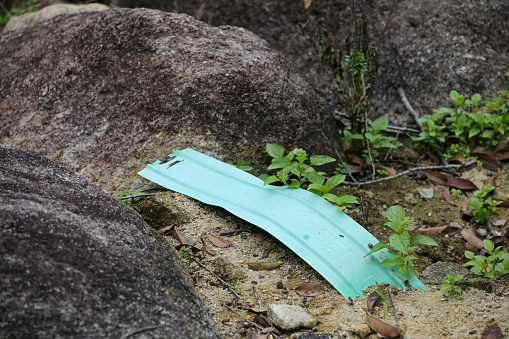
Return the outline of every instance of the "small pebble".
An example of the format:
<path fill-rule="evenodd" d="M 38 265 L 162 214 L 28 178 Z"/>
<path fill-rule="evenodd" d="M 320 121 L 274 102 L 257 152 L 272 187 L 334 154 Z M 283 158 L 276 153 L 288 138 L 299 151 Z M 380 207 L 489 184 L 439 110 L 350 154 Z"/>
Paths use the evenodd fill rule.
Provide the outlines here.
<path fill-rule="evenodd" d="M 490 177 L 493 176 L 493 173 L 490 171 L 489 171 L 485 174 L 488 174 L 486 175 Z"/>
<path fill-rule="evenodd" d="M 267 259 L 269 255 L 267 254 L 265 255 L 264 255 L 261 257 L 265 259 L 266 257 Z"/>
<path fill-rule="evenodd" d="M 256 281 L 251 281 L 252 284 L 256 285 L 259 283 Z"/>
<path fill-rule="evenodd" d="M 239 237 L 241 237 L 241 239 L 247 239 L 247 235 L 245 234 L 243 234 Z"/>
<path fill-rule="evenodd" d="M 478 331 L 474 329 L 474 330 L 469 331 L 469 334 L 476 334 L 477 332 Z"/>
<path fill-rule="evenodd" d="M 261 279 L 265 278 L 266 277 L 262 275 L 258 277 L 260 278 Z"/>
<path fill-rule="evenodd" d="M 260 255 L 258 253 L 254 253 L 253 255 L 254 257 L 258 257 Z"/>
<path fill-rule="evenodd" d="M 291 269 L 290 270 L 289 268 L 288 273 L 291 277 L 294 273 L 295 272 Z"/>

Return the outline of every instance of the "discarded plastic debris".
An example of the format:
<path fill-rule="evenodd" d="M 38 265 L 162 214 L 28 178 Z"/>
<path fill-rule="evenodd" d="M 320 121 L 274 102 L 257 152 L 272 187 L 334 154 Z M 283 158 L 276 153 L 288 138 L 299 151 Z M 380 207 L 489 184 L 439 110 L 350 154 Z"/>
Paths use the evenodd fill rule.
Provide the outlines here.
<path fill-rule="evenodd" d="M 406 278 L 400 275 L 395 268 L 381 266 L 380 262 L 392 255 L 384 250 L 363 259 L 370 249 L 368 245 L 379 241 L 352 219 L 322 198 L 306 190 L 272 186 L 263 186 L 263 181 L 248 173 L 191 149 L 186 149 L 169 155 L 174 158 L 165 164 L 158 161 L 148 165 L 137 174 L 168 189 L 181 193 L 208 204 L 222 207 L 237 216 L 265 230 L 284 244 L 311 266 L 345 297 L 363 296 L 362 289 L 379 282 L 405 287 L 404 282 Z M 418 278 L 414 277 L 408 281 L 415 287 L 426 288 Z"/>

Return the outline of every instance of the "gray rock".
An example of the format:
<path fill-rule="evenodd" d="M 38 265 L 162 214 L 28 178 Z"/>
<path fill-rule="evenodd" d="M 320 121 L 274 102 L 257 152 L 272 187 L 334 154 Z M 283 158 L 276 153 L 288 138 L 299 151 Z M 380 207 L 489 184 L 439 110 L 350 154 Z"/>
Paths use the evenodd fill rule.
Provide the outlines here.
<path fill-rule="evenodd" d="M 326 102 L 284 57 L 270 48 L 265 41 L 244 29 L 232 27 L 211 27 L 188 16 L 145 9 L 116 9 L 54 17 L 36 25 L 0 36 L 0 141 L 37 152 L 80 174 L 110 192 L 137 187 L 142 180 L 135 174 L 148 163 L 164 159 L 175 150 L 190 147 L 224 161 L 236 162 L 241 158 L 258 168 L 270 163 L 264 149 L 267 142 L 282 144 L 285 148 L 302 147 L 312 154 L 335 155 L 334 146 L 340 148 L 332 114 Z"/>
<path fill-rule="evenodd" d="M 179 260 L 174 249 L 141 219 L 133 210 L 103 193 L 97 186 L 88 183 L 68 170 L 39 155 L 0 144 L 0 338 L 120 338 L 137 331 L 151 338 L 219 338 L 218 331 L 206 308 L 179 267 Z"/>
<path fill-rule="evenodd" d="M 268 312 L 269 316 L 274 324 L 279 327 L 286 330 L 293 330 L 301 328 L 311 328 L 318 324 L 318 320 L 316 316 L 299 306 L 284 304 L 270 304 L 268 307 Z"/>
<path fill-rule="evenodd" d="M 417 190 L 419 194 L 422 198 L 428 199 L 432 199 L 434 195 L 434 191 L 433 188 L 417 188 Z"/>
<path fill-rule="evenodd" d="M 493 101 L 497 90 L 505 88 L 509 76 L 507 52 L 509 45 L 509 30 L 502 23 L 509 22 L 509 2 L 505 0 L 493 0 L 481 2 L 472 0 L 432 0 L 424 2 L 420 0 L 396 1 L 390 23 L 385 33 L 382 47 L 379 72 L 380 80 L 378 93 L 385 81 L 393 76 L 394 88 L 389 88 L 388 97 L 382 100 L 375 98 L 378 114 L 388 115 L 392 123 L 413 122 L 395 90 L 400 86 L 404 89 L 409 100 L 420 115 L 430 114 L 442 105 L 450 105 L 449 92 L 453 89 L 468 95 L 478 92 L 486 99 Z M 112 0 L 112 4 L 128 7 L 146 7 L 194 15 L 212 25 L 232 25 L 246 28 L 268 41 L 270 45 L 290 58 L 316 86 L 328 96 L 332 104 L 337 106 L 330 79 L 318 63 L 314 47 L 310 41 L 306 29 L 302 29 L 307 19 L 303 14 L 302 7 L 295 4 L 295 0 L 284 0 L 268 2 L 264 0 L 216 0 L 203 7 L 203 0 L 191 0 L 178 2 L 162 0 Z M 324 11 L 328 13 L 328 27 L 331 35 L 338 37 L 337 41 L 343 41 L 351 32 L 351 18 L 348 0 L 323 0 L 311 2 L 310 14 L 316 27 L 325 28 Z M 392 4 L 392 0 L 359 2 L 368 19 L 370 32 L 377 44 Z"/>
<path fill-rule="evenodd" d="M 38 12 L 28 13 L 18 16 L 12 16 L 2 31 L 4 33 L 10 31 L 24 28 L 38 23 L 58 15 L 70 14 L 79 12 L 98 11 L 108 10 L 110 8 L 104 4 L 95 3 L 91 4 L 83 4 L 79 5 L 67 4 L 55 4 L 45 7 Z"/>
<path fill-rule="evenodd" d="M 473 273 L 468 269 L 458 264 L 449 262 L 437 262 L 426 267 L 420 276 L 421 281 L 425 284 L 437 285 L 440 286 L 443 281 L 447 279 L 447 274 L 454 275 L 458 275 L 460 274 L 464 276 L 462 280 L 458 281 L 455 285 L 463 288 L 470 287 L 491 292 L 492 288 L 491 281 L 488 279 L 477 275 Z"/>
<path fill-rule="evenodd" d="M 302 334 L 297 337 L 297 339 L 329 339 L 329 336 L 325 335 L 317 334 L 313 332 L 310 331 Z"/>

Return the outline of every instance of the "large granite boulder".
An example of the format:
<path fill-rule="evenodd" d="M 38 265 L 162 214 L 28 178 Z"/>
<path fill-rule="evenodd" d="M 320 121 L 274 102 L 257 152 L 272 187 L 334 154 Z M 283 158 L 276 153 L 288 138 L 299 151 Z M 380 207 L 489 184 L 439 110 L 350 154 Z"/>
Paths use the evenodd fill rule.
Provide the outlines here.
<path fill-rule="evenodd" d="M 379 114 L 389 114 L 394 123 L 407 123 L 411 120 L 396 91 L 397 87 L 402 87 L 410 101 L 420 114 L 429 114 L 442 105 L 450 104 L 449 93 L 453 89 L 468 95 L 478 92 L 490 100 L 494 100 L 497 90 L 505 88 L 509 80 L 509 31 L 506 26 L 509 21 L 509 2 L 505 0 L 478 1 L 472 0 L 431 1 L 407 0 L 395 2 L 391 22 L 387 29 L 381 51 L 380 86 L 392 77 L 394 85 L 384 100 L 374 100 Z M 233 25 L 246 28 L 268 41 L 270 46 L 280 51 L 296 64 L 315 86 L 328 96 L 331 103 L 335 103 L 330 80 L 319 65 L 314 48 L 307 35 L 311 26 L 304 14 L 302 1 L 284 0 L 267 2 L 263 0 L 237 0 L 233 2 L 226 0 L 207 1 L 203 0 L 175 1 L 155 0 L 112 0 L 112 5 L 127 7 L 146 7 L 190 14 L 212 25 Z M 328 12 L 328 25 L 332 36 L 337 36 L 339 41 L 343 41 L 351 32 L 351 18 L 348 0 L 323 0 L 311 2 L 310 13 L 315 27 L 326 27 L 323 13 Z M 376 41 L 384 28 L 386 19 L 391 9 L 392 0 L 370 1 L 356 1 L 359 9 L 363 8 L 368 18 L 372 35 Z"/>
<path fill-rule="evenodd" d="M 0 145 L 0 338 L 124 338 L 132 334 L 147 338 L 218 338 L 219 334 L 205 307 L 180 269 L 176 252 L 168 243 L 144 222 L 136 212 L 105 194 L 96 186 L 88 183 L 71 172 L 41 156 L 21 149 Z"/>
<path fill-rule="evenodd" d="M 303 147 L 312 154 L 334 154 L 339 144 L 332 114 L 327 104 L 284 57 L 270 48 L 264 40 L 241 28 L 229 27 L 214 28 L 187 16 L 146 9 L 117 9 L 107 11 L 83 13 L 57 17 L 27 28 L 3 34 L 0 38 L 0 141 L 35 151 L 77 172 L 111 192 L 127 188 L 146 163 L 161 159 L 177 149 L 191 147 L 221 160 L 236 161 L 241 158 L 254 165 L 267 160 L 263 150 L 267 142 L 282 144 L 287 147 Z"/>

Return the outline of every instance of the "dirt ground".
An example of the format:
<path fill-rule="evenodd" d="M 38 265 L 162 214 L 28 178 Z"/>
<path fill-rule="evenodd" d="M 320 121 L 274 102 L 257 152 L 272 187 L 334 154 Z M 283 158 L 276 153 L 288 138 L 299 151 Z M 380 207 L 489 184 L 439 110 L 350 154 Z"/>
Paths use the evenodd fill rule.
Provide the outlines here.
<path fill-rule="evenodd" d="M 301 306 L 318 317 L 319 323 L 315 328 L 281 332 L 280 338 L 295 338 L 298 334 L 310 331 L 333 338 L 376 338 L 376 334 L 367 335 L 365 324 L 366 297 L 349 300 L 341 296 L 324 278 L 273 236 L 220 208 L 207 205 L 176 192 L 166 191 L 149 198 L 141 198 L 129 204 L 139 211 L 148 223 L 157 229 L 176 223 L 181 233 L 205 253 L 201 261 L 231 286 L 235 286 L 235 291 L 240 295 L 238 299 L 214 276 L 193 262 L 184 260 L 195 288 L 206 304 L 225 338 L 256 338 L 256 329 L 239 316 L 222 305 L 227 304 L 252 321 L 257 314 L 245 308 L 266 306 L 273 303 L 284 303 Z M 397 287 L 385 286 L 385 295 L 391 295 L 394 309 L 385 320 L 401 329 L 406 329 L 405 338 L 481 338 L 483 330 L 489 325 L 497 323 L 505 337 L 509 331 L 509 287 L 501 280 L 495 294 L 473 288 L 465 289 L 462 294 L 453 296 L 440 291 L 438 285 L 428 285 L 426 290 L 412 288 L 407 290 Z M 407 216 L 417 223 L 409 228 L 413 230 L 448 225 L 456 221 L 464 228 L 474 226 L 462 219 L 462 211 L 467 209 L 469 199 L 464 196 L 455 200 L 459 206 L 454 206 L 446 202 L 443 197 L 444 187 L 429 180 L 421 173 L 417 172 L 412 178 L 405 176 L 392 180 L 356 188 L 343 186 L 339 189 L 354 195 L 363 203 L 359 206 L 351 205 L 344 211 L 380 240 L 387 240 L 391 230 L 385 226 L 385 210 L 392 205 L 399 204 L 405 208 Z M 431 264 L 439 261 L 452 262 L 455 257 L 464 258 L 465 250 L 477 251 L 459 234 L 449 237 L 442 234 L 433 234 L 433 238 L 439 243 L 440 247 L 428 247 L 415 253 L 421 259 L 416 265 L 418 274 Z M 509 174 L 506 163 L 500 172 L 486 170 L 477 166 L 459 174 L 479 186 L 490 177 L 495 177 L 495 196 L 505 199 L 509 199 Z M 302 297 L 294 289 L 304 282 L 318 283 L 325 288 L 324 294 L 313 297 Z M 276 269 L 264 271 L 254 271 L 248 268 L 247 263 L 263 261 L 276 262 L 280 260 L 282 264 Z M 207 239 L 210 235 L 231 241 L 232 245 L 225 248 L 217 248 Z M 492 224 L 509 216 L 508 208 L 502 208 L 490 214 Z M 418 199 L 417 188 L 432 188 L 434 193 L 433 199 Z M 503 226 L 493 226 L 499 235 L 503 234 L 509 226 L 507 221 Z M 165 237 L 175 246 L 180 243 L 170 235 Z M 402 153 L 397 152 L 391 156 L 393 160 L 397 159 Z M 220 233 L 238 231 L 227 236 Z M 147 181 L 146 187 L 155 187 Z"/>

